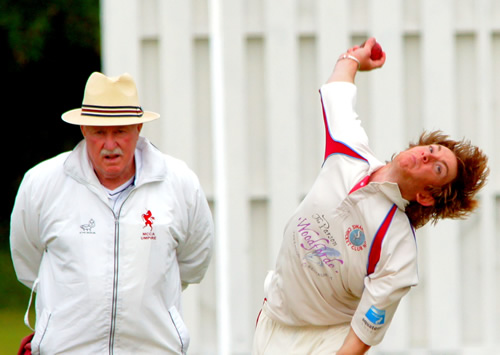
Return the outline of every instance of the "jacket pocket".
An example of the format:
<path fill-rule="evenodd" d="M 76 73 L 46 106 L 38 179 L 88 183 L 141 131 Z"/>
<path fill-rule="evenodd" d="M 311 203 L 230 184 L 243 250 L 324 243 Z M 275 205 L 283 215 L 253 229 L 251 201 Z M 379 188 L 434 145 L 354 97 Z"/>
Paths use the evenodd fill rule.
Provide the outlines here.
<path fill-rule="evenodd" d="M 189 333 L 187 328 L 178 311 L 174 305 L 168 311 L 173 324 L 177 332 L 181 346 L 181 350 L 182 354 L 186 354 L 189 345 L 190 339 Z"/>
<path fill-rule="evenodd" d="M 51 312 L 44 310 L 39 318 L 36 323 L 35 330 L 35 334 L 31 342 L 32 354 L 36 355 L 40 354 L 40 346 L 42 342 L 49 324 L 51 316 Z"/>

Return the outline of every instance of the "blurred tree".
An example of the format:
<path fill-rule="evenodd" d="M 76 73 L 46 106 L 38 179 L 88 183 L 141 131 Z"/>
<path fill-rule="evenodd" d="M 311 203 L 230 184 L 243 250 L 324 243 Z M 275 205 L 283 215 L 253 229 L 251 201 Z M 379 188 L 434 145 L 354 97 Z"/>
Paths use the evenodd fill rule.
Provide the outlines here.
<path fill-rule="evenodd" d="M 91 72 L 100 70 L 100 43 L 99 0 L 0 0 L 0 47 L 2 51 L 0 58 L 0 66 L 3 70 L 2 77 L 2 119 L 5 137 L 1 141 L 2 161 L 6 190 L 0 206 L 0 250 L 8 250 L 8 234 L 10 215 L 19 184 L 26 170 L 41 161 L 67 150 L 72 149 L 81 138 L 79 127 L 66 124 L 59 118 L 63 112 L 81 106 L 85 83 Z"/>
<path fill-rule="evenodd" d="M 1 0 L 0 5 L 0 26 L 7 34 L 7 40 L 15 63 L 18 67 L 23 68 L 30 63 L 38 62 L 46 53 L 49 42 L 54 35 L 54 22 L 60 21 L 62 26 L 59 40 L 83 49 L 94 51 L 99 56 L 100 49 L 99 0 L 53 0 L 49 1 L 35 0 Z"/>

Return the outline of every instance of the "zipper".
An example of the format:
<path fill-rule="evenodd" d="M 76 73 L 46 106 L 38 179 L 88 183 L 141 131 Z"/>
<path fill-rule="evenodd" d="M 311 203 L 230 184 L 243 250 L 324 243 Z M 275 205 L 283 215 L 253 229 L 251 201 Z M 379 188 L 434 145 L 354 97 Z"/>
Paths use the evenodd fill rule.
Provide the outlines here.
<path fill-rule="evenodd" d="M 109 346 L 109 354 L 113 354 L 114 346 L 114 342 L 116 323 L 117 304 L 118 282 L 118 278 L 119 256 L 119 218 L 115 215 L 115 224 L 114 247 L 114 260 L 113 281 L 113 285 L 112 304 L 110 325 Z"/>
<path fill-rule="evenodd" d="M 114 251 L 113 282 L 112 303 L 110 324 L 110 328 L 108 350 L 110 355 L 114 354 L 114 345 L 116 328 L 117 306 L 118 291 L 119 273 L 119 245 L 120 240 L 119 221 L 121 213 L 122 208 L 125 203 L 130 197 L 137 187 L 138 186 L 134 186 L 124 199 L 120 206 L 117 214 L 115 214 L 114 209 L 110 208 L 115 220 L 114 245 Z"/>

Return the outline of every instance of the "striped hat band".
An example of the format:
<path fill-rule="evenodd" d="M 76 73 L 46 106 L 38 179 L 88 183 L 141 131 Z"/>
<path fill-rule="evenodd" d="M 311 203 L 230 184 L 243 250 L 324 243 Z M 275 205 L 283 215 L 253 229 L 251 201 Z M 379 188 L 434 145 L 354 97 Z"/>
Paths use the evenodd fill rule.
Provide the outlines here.
<path fill-rule="evenodd" d="M 144 113 L 142 107 L 138 106 L 108 106 L 88 105 L 82 104 L 81 115 L 84 116 L 107 117 L 142 117 Z"/>

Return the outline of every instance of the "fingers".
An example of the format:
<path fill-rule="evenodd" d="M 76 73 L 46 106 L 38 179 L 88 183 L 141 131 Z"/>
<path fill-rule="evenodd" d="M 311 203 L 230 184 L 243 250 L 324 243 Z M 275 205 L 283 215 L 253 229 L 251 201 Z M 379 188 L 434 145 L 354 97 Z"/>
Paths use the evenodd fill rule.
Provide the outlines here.
<path fill-rule="evenodd" d="M 347 54 L 354 56 L 360 61 L 360 70 L 366 71 L 382 67 L 384 65 L 386 58 L 385 52 L 382 52 L 381 58 L 375 59 L 371 58 L 372 53 L 372 49 L 377 42 L 375 37 L 370 37 L 364 42 L 360 45 L 356 45 L 352 47 L 347 50 Z"/>
<path fill-rule="evenodd" d="M 363 47 L 367 49 L 369 51 L 371 51 L 372 47 L 375 45 L 376 41 L 375 37 L 371 37 L 365 41 L 362 46 Z"/>
<path fill-rule="evenodd" d="M 371 60 L 373 68 L 373 69 L 382 67 L 385 63 L 386 59 L 386 53 L 384 52 L 382 52 L 382 55 L 380 59 L 375 60 Z"/>
<path fill-rule="evenodd" d="M 355 51 L 360 48 L 362 47 L 358 45 L 355 46 L 347 50 L 349 51 L 346 52 L 351 53 Z"/>
<path fill-rule="evenodd" d="M 369 53 L 376 42 L 376 39 L 373 37 L 371 37 L 365 41 L 360 45 L 356 45 L 352 47 L 347 50 L 347 53 L 351 54 L 359 49 L 363 49 L 368 51 Z"/>

